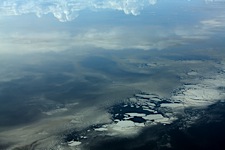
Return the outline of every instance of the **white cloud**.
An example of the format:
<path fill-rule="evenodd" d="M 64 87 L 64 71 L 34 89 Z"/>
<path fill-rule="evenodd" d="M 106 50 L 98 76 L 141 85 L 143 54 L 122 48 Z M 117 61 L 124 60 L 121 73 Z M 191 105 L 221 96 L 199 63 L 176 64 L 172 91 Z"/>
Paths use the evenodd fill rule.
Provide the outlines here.
<path fill-rule="evenodd" d="M 70 49 L 80 49 L 88 47 L 93 48 L 100 48 L 113 50 L 134 49 L 141 49 L 146 50 L 157 49 L 161 50 L 173 46 L 180 45 L 201 40 L 210 40 L 210 37 L 216 33 L 217 31 L 224 30 L 225 26 L 225 16 L 221 14 L 219 15 L 215 14 L 212 18 L 201 20 L 192 26 L 188 25 L 176 26 L 168 28 L 160 24 L 158 26 L 146 24 L 139 24 L 136 26 L 114 26 L 109 28 L 101 27 L 84 27 L 79 27 L 82 29 L 75 33 L 70 31 L 70 29 L 58 30 L 58 28 L 47 31 L 37 32 L 34 27 L 26 30 L 20 30 L 19 24 L 17 32 L 6 29 L 9 27 L 1 24 L 3 30 L 0 33 L 0 54 L 9 53 L 9 54 L 22 53 L 44 52 L 53 51 L 62 51 Z M 126 1 L 114 1 L 101 1 L 93 3 L 89 4 L 95 8 L 111 8 L 120 9 L 128 13 L 132 13 L 135 15 L 134 11 L 130 11 L 136 9 L 127 9 L 135 5 L 138 1 L 128 1 L 130 7 L 124 7 L 127 5 L 122 5 Z M 46 8 L 51 8 L 52 4 L 45 2 Z M 22 9 L 16 5 L 12 5 L 11 7 L 18 7 L 18 11 Z M 23 8 L 23 12 L 26 12 L 28 6 Z M 80 8 L 85 8 L 85 4 L 84 6 L 80 4 Z M 142 8 L 141 2 L 137 8 Z M 144 2 L 150 4 L 149 0 Z M 151 1 L 152 4 L 157 1 Z M 3 4 L 3 2 L 0 2 L 0 6 Z M 0 12 L 2 10 L 1 6 L 0 8 Z M 67 6 L 68 2 L 64 5 Z M 41 3 L 38 0 L 37 3 Z M 39 11 L 42 11 L 41 7 Z M 35 6 L 35 8 L 40 5 Z M 22 12 L 19 12 L 20 15 Z"/>
<path fill-rule="evenodd" d="M 96 10 L 110 9 L 122 11 L 126 14 L 129 14 L 136 15 L 140 14 L 141 10 L 150 5 L 154 5 L 156 4 L 158 0 L 65 0 L 25 0 L 21 1 L 15 0 L 2 0 L 0 3 L 0 16 L 3 15 L 20 15 L 33 13 L 40 17 L 43 15 L 49 14 L 53 14 L 59 21 L 63 22 L 70 21 L 74 19 L 79 16 L 80 11 L 87 9 Z M 205 3 L 221 2 L 225 2 L 225 0 L 205 0 Z"/>
<path fill-rule="evenodd" d="M 206 3 L 215 2 L 225 2 L 225 0 L 205 0 Z"/>
<path fill-rule="evenodd" d="M 86 9 L 110 9 L 124 11 L 125 14 L 129 14 L 138 15 L 143 8 L 149 5 L 153 5 L 156 4 L 157 0 L 84 0 L 66 0 L 68 1 L 62 0 L 25 0 L 21 1 L 15 0 L 4 0 L 0 2 L 0 14 L 3 15 L 20 15 L 25 14 L 34 13 L 39 17 L 46 14 L 53 14 L 58 20 L 63 22 L 72 20 L 79 16 L 79 12 Z"/>
<path fill-rule="evenodd" d="M 209 40 L 210 36 L 214 34 L 215 29 L 224 28 L 224 24 L 225 20 L 217 20 L 217 17 L 212 20 L 204 20 L 193 26 L 180 26 L 169 29 L 165 29 L 165 27 L 161 26 L 147 26 L 143 25 L 136 27 L 116 27 L 110 28 L 110 30 L 98 28 L 90 28 L 83 31 L 79 31 L 78 33 L 74 33 L 67 31 L 36 32 L 18 32 L 0 33 L 0 54 L 7 53 L 11 54 L 14 53 L 28 53 L 39 52 L 58 51 L 62 51 L 70 49 L 82 48 L 99 48 L 112 50 L 135 49 L 141 49 L 146 50 L 157 49 L 161 50 L 173 46 L 184 44 L 195 41 L 202 40 Z M 137 30 L 141 28 L 145 30 Z"/>
<path fill-rule="evenodd" d="M 170 37 L 170 32 L 165 31 L 160 27 L 149 27 L 148 29 L 139 31 L 135 28 L 123 27 L 115 27 L 110 30 L 105 31 L 101 29 L 90 29 L 84 32 L 76 34 L 72 34 L 68 32 L 57 32 L 39 33 L 35 32 L 23 33 L 25 32 L 18 33 L 14 33 L 0 34 L 0 53 L 2 54 L 6 53 L 10 54 L 21 53 L 45 52 L 52 51 L 62 51 L 70 49 L 83 48 L 99 48 L 111 50 L 136 49 L 150 50 L 151 49 L 157 49 L 161 50 L 167 47 L 182 43 L 181 39 L 175 38 Z"/>
<path fill-rule="evenodd" d="M 206 20 L 202 20 L 200 23 L 202 24 L 205 29 L 213 29 L 218 28 L 225 27 L 224 21 L 225 23 L 224 19 L 225 21 L 225 16 L 220 16 L 218 17 Z"/>

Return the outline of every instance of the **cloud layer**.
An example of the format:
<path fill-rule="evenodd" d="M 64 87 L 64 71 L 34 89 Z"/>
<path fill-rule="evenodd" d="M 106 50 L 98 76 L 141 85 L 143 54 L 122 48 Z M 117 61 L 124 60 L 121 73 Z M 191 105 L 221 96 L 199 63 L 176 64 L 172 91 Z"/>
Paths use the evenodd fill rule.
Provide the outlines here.
<path fill-rule="evenodd" d="M 194 22 L 190 25 L 182 24 L 176 19 L 177 15 L 171 16 L 168 28 L 164 23 L 166 20 L 161 19 L 159 14 L 157 17 L 156 22 L 159 17 L 163 24 L 155 24 L 154 19 L 152 19 L 154 23 L 149 22 L 145 24 L 141 22 L 135 22 L 135 26 L 133 25 L 129 26 L 122 24 L 117 25 L 110 22 L 102 22 L 97 26 L 79 26 L 79 29 L 71 30 L 73 28 L 77 28 L 76 25 L 67 29 L 67 26 L 60 28 L 54 21 L 54 26 L 52 26 L 52 22 L 48 20 L 44 22 L 38 22 L 44 25 L 44 31 L 41 26 L 36 29 L 36 22 L 32 22 L 24 28 L 23 22 L 27 23 L 27 19 L 19 20 L 16 24 L 10 21 L 6 22 L 2 21 L 0 35 L 0 54 L 6 54 L 42 52 L 71 50 L 74 49 L 99 48 L 109 50 L 138 49 L 149 50 L 156 49 L 161 50 L 170 47 L 187 44 L 194 42 L 211 41 L 210 38 L 219 32 L 224 31 L 225 25 L 225 17 L 220 10 L 217 11 L 211 11 L 213 17 L 199 19 L 195 24 Z M 79 11 L 86 9 L 91 9 L 95 10 L 104 9 L 113 9 L 123 11 L 127 14 L 137 15 L 146 5 L 152 5 L 156 4 L 157 0 L 143 0 L 139 1 L 135 0 L 101 0 L 97 2 L 97 0 L 89 0 L 85 1 L 77 0 L 62 1 L 50 0 L 46 1 L 38 0 L 34 2 L 33 0 L 24 0 L 21 2 L 15 0 L 7 1 L 5 0 L 0 3 L 0 15 L 19 15 L 31 13 L 34 13 L 40 16 L 51 13 L 61 21 L 68 21 L 74 19 L 79 15 Z M 156 16 L 149 15 L 149 17 L 156 17 Z M 219 2 L 217 1 L 209 1 L 212 2 Z M 174 19 L 178 22 L 173 22 Z M 64 26 L 65 24 L 58 23 Z M 183 18 L 184 21 L 187 18 Z"/>
<path fill-rule="evenodd" d="M 96 28 L 89 28 L 84 31 L 77 32 L 75 33 L 67 31 L 60 31 L 38 32 L 33 31 L 31 32 L 14 32 L 0 33 L 0 54 L 9 53 L 27 53 L 40 52 L 57 51 L 61 51 L 73 49 L 88 48 L 100 48 L 108 50 L 138 49 L 149 50 L 156 49 L 161 50 L 170 47 L 180 45 L 187 44 L 191 42 L 204 41 L 210 40 L 210 36 L 215 35 L 215 30 L 219 31 L 224 29 L 224 23 L 225 21 L 224 16 L 220 16 L 213 19 L 202 20 L 194 26 L 186 27 L 188 26 L 179 26 L 172 28 L 169 31 L 162 26 L 147 26 L 129 27 L 125 26 L 117 27 L 110 28 L 110 30 L 106 29 Z M 142 28 L 145 30 L 138 30 Z"/>
<path fill-rule="evenodd" d="M 110 9 L 123 11 L 126 14 L 138 15 L 143 8 L 149 5 L 153 5 L 156 4 L 157 0 L 84 0 L 66 0 L 68 1 L 60 0 L 25 0 L 21 1 L 15 0 L 4 0 L 0 2 L 0 14 L 3 15 L 19 15 L 33 13 L 40 17 L 43 15 L 48 14 L 53 14 L 59 21 L 63 22 L 70 21 L 74 19 L 79 16 L 79 12 L 86 9 L 98 10 L 99 9 Z"/>
<path fill-rule="evenodd" d="M 66 0 L 68 1 L 60 0 L 24 0 L 20 1 L 16 0 L 4 0 L 0 2 L 0 14 L 3 15 L 20 15 L 33 13 L 40 17 L 43 15 L 49 14 L 53 14 L 59 21 L 63 22 L 70 21 L 74 19 L 79 16 L 79 12 L 86 9 L 97 10 L 109 9 L 122 11 L 126 14 L 138 15 L 143 8 L 157 3 L 157 0 L 84 0 Z M 219 2 L 225 2 L 225 0 L 205 0 L 206 3 Z"/>
<path fill-rule="evenodd" d="M 86 31 L 75 35 L 67 32 L 57 32 L 39 33 L 35 32 L 27 33 L 8 33 L 7 35 L 1 34 L 0 41 L 0 53 L 24 53 L 56 51 L 62 51 L 72 49 L 79 47 L 88 48 L 99 48 L 109 50 L 137 49 L 149 50 L 153 49 L 157 49 L 161 50 L 168 47 L 183 44 L 187 42 L 186 40 L 199 39 L 206 38 L 203 33 L 199 35 L 191 35 L 183 31 L 183 29 L 179 29 L 175 31 L 167 32 L 169 31 L 163 31 L 163 28 L 159 27 L 151 27 L 141 32 L 134 28 L 127 28 L 123 27 L 121 28 L 113 28 L 109 31 L 105 31 L 100 29 L 89 29 Z"/>

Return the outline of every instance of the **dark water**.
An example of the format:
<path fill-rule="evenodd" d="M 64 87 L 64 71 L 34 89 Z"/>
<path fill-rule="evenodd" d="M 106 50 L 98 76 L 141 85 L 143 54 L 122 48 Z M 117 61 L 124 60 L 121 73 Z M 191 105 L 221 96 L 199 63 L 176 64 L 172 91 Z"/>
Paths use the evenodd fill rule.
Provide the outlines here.
<path fill-rule="evenodd" d="M 218 150 L 224 150 L 225 148 L 225 104 L 223 103 L 219 103 L 209 107 L 206 111 L 205 109 L 205 113 L 194 125 L 187 129 L 183 130 L 178 130 L 176 129 L 169 132 L 171 136 L 171 143 L 174 148 L 173 147 L 174 150 L 183 149 L 187 150 L 190 149 L 194 149 L 209 150 L 213 149 Z"/>
<path fill-rule="evenodd" d="M 107 149 L 112 150 L 213 150 L 225 150 L 225 103 L 218 103 L 212 106 L 211 106 L 206 110 L 196 110 L 199 111 L 204 111 L 199 120 L 190 127 L 184 128 L 185 121 L 181 118 L 177 121 L 170 125 L 159 125 L 145 129 L 142 132 L 139 136 L 131 138 L 118 138 L 106 137 L 106 139 L 96 144 L 91 145 L 89 149 L 98 150 L 103 150 Z"/>

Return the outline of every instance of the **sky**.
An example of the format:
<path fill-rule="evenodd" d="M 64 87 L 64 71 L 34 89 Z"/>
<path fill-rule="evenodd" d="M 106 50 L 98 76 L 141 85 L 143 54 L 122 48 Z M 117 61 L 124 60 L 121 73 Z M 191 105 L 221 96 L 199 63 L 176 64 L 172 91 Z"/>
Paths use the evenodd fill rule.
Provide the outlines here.
<path fill-rule="evenodd" d="M 23 1 L 10 0 L 10 1 L 5 0 L 0 2 L 0 33 L 1 37 L 0 44 L 0 54 L 19 54 L 43 52 L 54 51 L 61 51 L 79 48 L 100 48 L 108 50 L 138 49 L 149 50 L 155 49 L 162 50 L 173 46 L 177 46 L 189 43 L 193 41 L 200 41 L 209 39 L 214 34 L 215 30 L 223 29 L 225 25 L 225 16 L 222 9 L 224 4 L 224 0 L 216 1 L 206 1 L 200 0 L 196 1 L 186 0 L 169 2 L 165 0 L 160 1 L 154 0 L 143 0 L 139 1 L 135 0 L 107 0 L 97 1 L 95 0 L 81 1 L 74 0 L 66 1 L 53 0 L 45 1 L 40 0 L 36 1 L 31 0 Z M 182 12 L 180 15 L 176 12 Z"/>

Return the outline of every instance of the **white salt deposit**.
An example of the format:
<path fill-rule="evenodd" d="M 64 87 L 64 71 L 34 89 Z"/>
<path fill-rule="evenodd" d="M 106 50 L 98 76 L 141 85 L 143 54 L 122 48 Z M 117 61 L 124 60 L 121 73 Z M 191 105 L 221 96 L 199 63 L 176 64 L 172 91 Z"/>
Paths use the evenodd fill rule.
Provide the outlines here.
<path fill-rule="evenodd" d="M 144 117 L 143 118 L 147 120 L 152 120 L 163 119 L 164 117 L 160 114 L 150 114 L 152 115 L 148 115 Z"/>
<path fill-rule="evenodd" d="M 145 98 L 143 99 L 148 99 L 153 97 L 153 95 L 141 94 L 135 94 L 136 97 Z"/>
<path fill-rule="evenodd" d="M 145 127 L 145 124 L 143 123 L 134 123 L 135 126 L 141 127 Z"/>
<path fill-rule="evenodd" d="M 71 146 L 77 146 L 81 144 L 81 142 L 77 141 L 72 141 L 68 142 L 68 145 Z"/>
<path fill-rule="evenodd" d="M 167 107 L 175 109 L 176 107 L 176 109 L 181 108 L 183 108 L 185 106 L 181 103 L 164 103 L 159 106 L 163 107 Z"/>
<path fill-rule="evenodd" d="M 127 120 L 123 120 L 125 121 L 119 121 L 118 123 L 114 124 L 111 125 L 111 127 L 113 130 L 121 132 L 127 134 L 133 133 L 132 129 L 134 129 L 136 127 L 133 121 Z M 130 132 L 127 132 L 128 131 Z"/>
<path fill-rule="evenodd" d="M 107 131 L 109 129 L 105 128 L 97 128 L 93 130 L 97 131 Z"/>
<path fill-rule="evenodd" d="M 133 127 L 134 126 L 134 122 L 132 121 L 129 120 L 125 121 L 121 121 L 116 124 L 117 127 L 125 128 L 129 127 Z"/>
<path fill-rule="evenodd" d="M 146 114 L 140 113 L 125 113 L 128 115 L 132 117 L 136 117 L 134 116 L 138 117 L 142 117 L 147 115 Z"/>
<path fill-rule="evenodd" d="M 158 102 L 162 100 L 156 97 L 154 97 L 150 99 L 150 100 Z"/>

